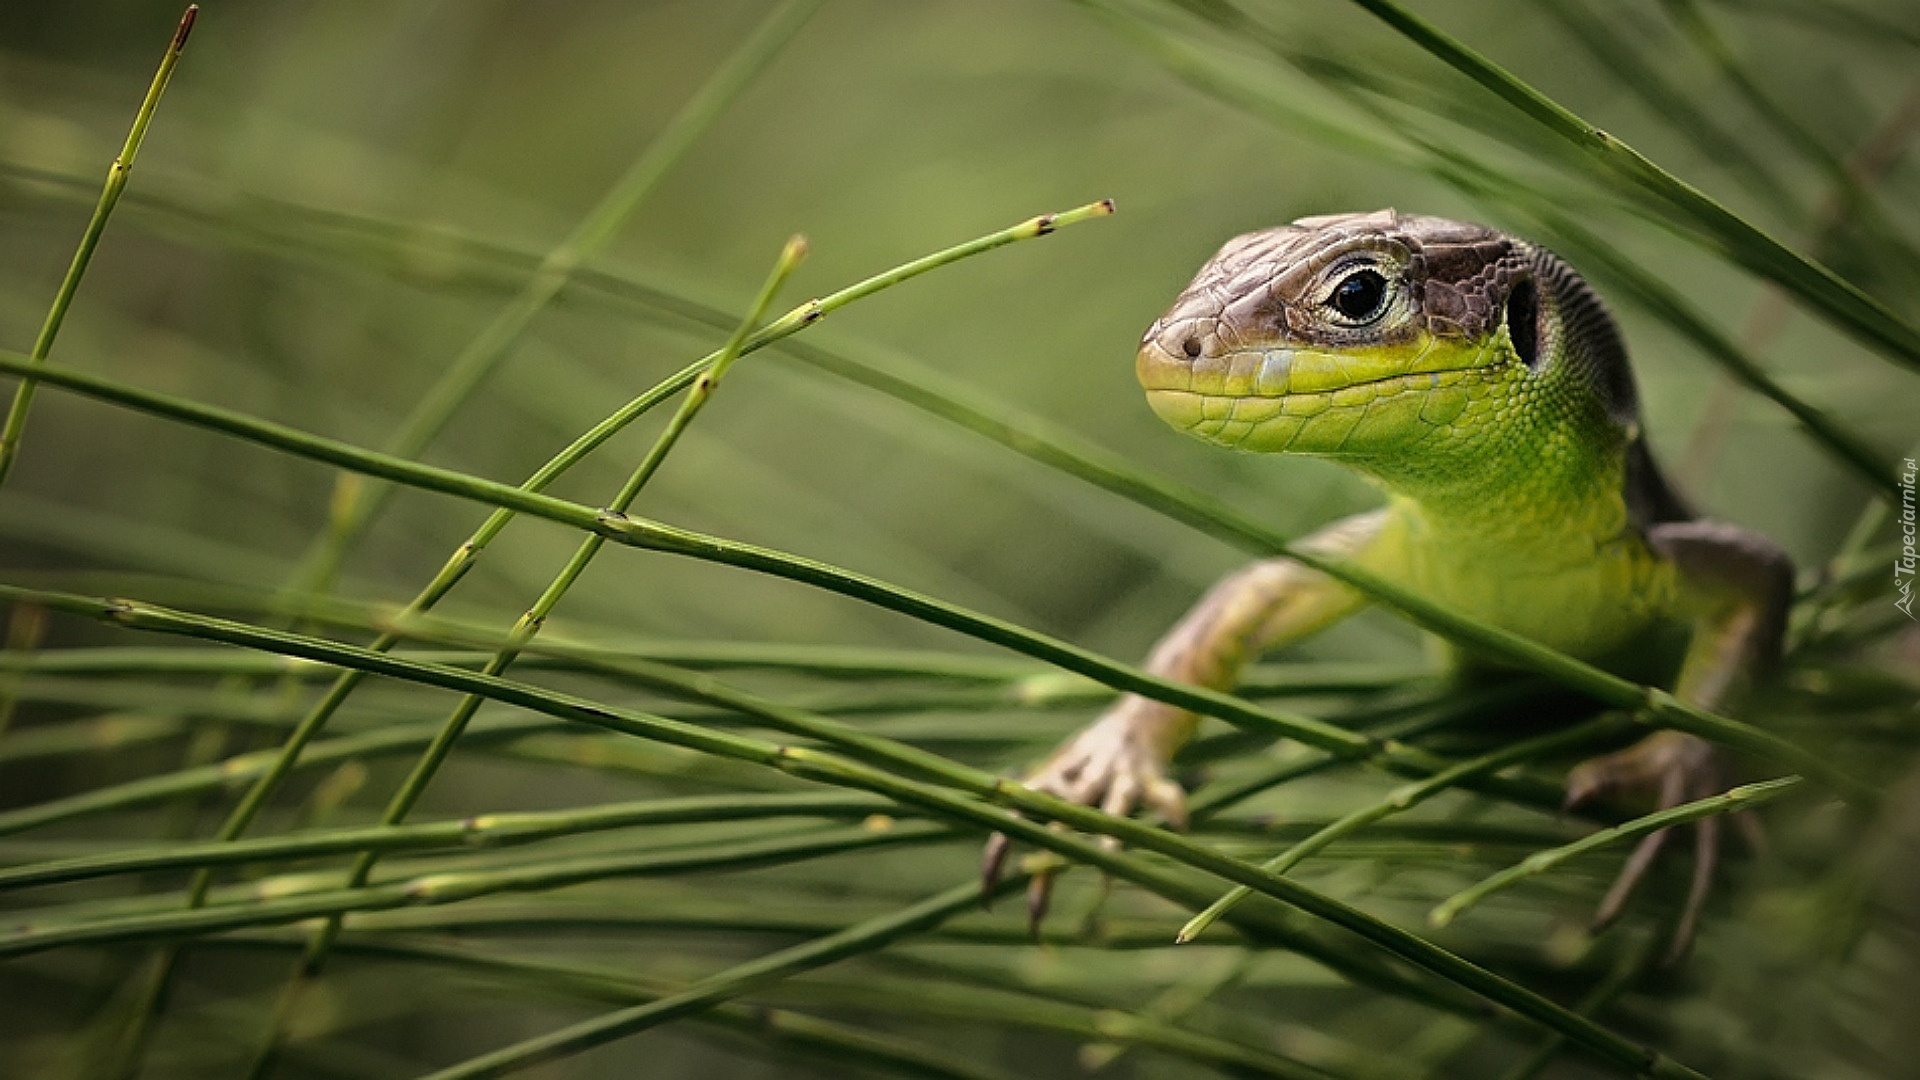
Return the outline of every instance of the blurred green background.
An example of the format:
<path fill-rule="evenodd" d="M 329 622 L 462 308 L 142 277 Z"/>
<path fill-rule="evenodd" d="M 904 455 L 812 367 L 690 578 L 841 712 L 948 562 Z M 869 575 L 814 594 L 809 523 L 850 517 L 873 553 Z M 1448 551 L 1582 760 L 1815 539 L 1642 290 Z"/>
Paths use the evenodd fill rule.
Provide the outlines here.
<path fill-rule="evenodd" d="M 1477 198 L 1365 145 L 1407 148 L 1410 125 L 1573 216 L 1686 299 L 1894 464 L 1920 428 L 1914 377 L 1789 304 L 1358 7 L 1329 0 L 1244 5 L 1297 62 L 1209 21 L 1215 4 L 829 1 L 697 139 L 609 244 L 530 326 L 422 458 L 514 484 L 603 415 L 726 337 L 636 298 L 634 281 L 740 315 L 787 235 L 805 233 L 813 252 L 775 309 L 1032 215 L 1112 197 L 1118 214 L 945 268 L 837 312 L 803 340 L 1019 411 L 1207 492 L 1290 535 L 1373 503 L 1371 489 L 1327 463 L 1226 454 L 1176 435 L 1147 412 L 1130 372 L 1137 337 L 1225 239 L 1305 215 L 1388 206 L 1541 232 L 1513 202 Z M 210 2 L 52 355 L 52 362 L 376 447 L 771 9 L 765 2 Z M 1132 660 L 1243 552 L 771 349 L 743 359 L 635 508 L 650 517 L 831 562 Z M 1421 14 L 1911 319 L 1920 318 L 1915 4 L 1467 3 L 1430 0 Z M 0 556 L 8 582 L 148 599 L 275 623 L 271 599 L 325 526 L 336 475 L 317 465 L 43 388 L 0 504 Z M 0 346 L 30 346 L 178 11 L 169 3 L 11 0 L 0 8 Z M 1708 512 L 1773 534 L 1807 567 L 1833 556 L 1870 494 L 1773 406 L 1736 391 L 1673 325 L 1616 294 L 1656 448 Z M 0 805 L 23 807 L 276 743 L 318 683 L 35 675 L 9 684 L 20 708 L 0 746 Z M 914 1015 L 852 991 L 920 984 L 1056 993 L 1084 1008 L 1136 1008 L 1230 952 L 1023 948 L 1012 910 L 977 921 L 1010 939 L 978 948 L 924 941 L 785 1001 L 945 1050 L 932 1056 L 1018 1077 L 1073 1074 L 1076 1037 L 997 1021 L 977 999 L 954 1017 Z M 771 642 L 1006 655 L 911 619 L 791 583 L 665 555 L 610 548 L 556 612 L 553 637 L 635 649 L 658 642 Z M 411 1076 L 596 1012 L 544 983 L 348 956 L 297 1018 L 282 1075 Z M 1265 952 L 1194 1024 L 1350 1076 L 1495 1076 L 1533 1044 L 1526 1030 L 1387 1000 Z M 413 819 L 794 784 L 604 736 L 547 736 L 458 749 Z M 850 922 L 967 879 L 979 836 L 763 870 L 581 886 L 552 896 L 657 911 L 725 910 Z M 0 1073 L 25 1076 L 110 1076 L 155 945 L 50 952 L 0 965 Z M 1874 1010 L 1768 1050 L 1752 1002 L 1703 989 L 1734 978 L 1710 931 L 1695 984 L 1657 987 L 1615 1019 L 1639 1036 L 1676 1042 L 1719 1075 L 1881 1075 L 1889 1029 Z M 146 1076 L 243 1075 L 292 954 L 260 947 L 191 950 L 139 1060 Z M 1539 978 L 1569 1000 L 1597 980 L 1579 925 L 1612 864 L 1598 860 L 1561 891 L 1523 894 L 1450 945 Z M 337 597 L 403 604 L 485 516 L 474 504 L 402 490 L 346 559 Z M 547 1075 L 837 1075 L 856 1061 L 681 1023 L 549 1068 Z M 504 951 L 685 981 L 786 942 L 780 933 L 678 928 L 487 939 Z M 1079 708 L 903 709 L 872 721 L 881 730 L 995 771 L 1014 772 L 1094 712 Z M 1405 844 L 1370 856 L 1363 845 L 1302 877 L 1408 922 L 1446 892 L 1422 875 L 1478 877 L 1524 852 Z M 533 600 L 578 541 L 556 525 L 515 523 L 441 610 L 498 634 Z M 8 863 L 209 834 L 236 792 L 64 823 L 4 840 Z M 254 833 L 372 821 L 411 755 L 303 774 Z M 1881 620 L 1842 659 L 1893 673 L 1862 713 L 1910 741 L 1912 656 Z M 1293 659 L 1419 664 L 1418 635 L 1372 614 L 1296 650 Z M 339 716 L 341 732 L 439 717 L 448 694 L 374 681 Z M 654 418 L 619 436 L 552 491 L 604 505 L 659 428 Z M 166 720 L 148 736 L 88 753 L 7 752 L 7 741 L 118 716 Z M 25 910 L 181 889 L 184 876 L 161 874 L 0 898 Z M 1324 818 L 1380 787 L 1363 775 L 1279 793 L 1266 813 Z M 156 642 L 58 617 L 10 643 L 44 650 Z M 739 678 L 802 702 L 867 691 L 869 684 L 772 670 Z M 1182 1053 L 1139 1051 L 1107 1067 L 1114 1075 L 1185 1076 L 1225 1067 Z M 688 844 L 802 827 L 779 822 L 564 844 Z M 1170 935 L 1181 913 L 1122 888 L 1106 910 Z M 1064 906 L 1085 910 L 1100 890 L 1086 873 L 1070 879 Z M 1851 157 L 1860 197 L 1823 213 Z M 1548 1075 L 1606 1075 L 1603 1066 L 1566 1054 Z M 554 676 L 613 700 L 654 701 L 641 692 Z M 1352 703 L 1336 695 L 1301 707 L 1333 715 Z"/>

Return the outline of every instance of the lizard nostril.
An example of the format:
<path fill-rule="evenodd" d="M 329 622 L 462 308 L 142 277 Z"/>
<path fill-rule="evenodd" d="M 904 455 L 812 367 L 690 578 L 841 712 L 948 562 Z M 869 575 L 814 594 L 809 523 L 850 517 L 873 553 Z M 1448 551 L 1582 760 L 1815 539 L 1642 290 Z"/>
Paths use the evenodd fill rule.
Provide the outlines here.
<path fill-rule="evenodd" d="M 1196 359 L 1201 355 L 1202 347 L 1200 340 L 1196 337 L 1190 336 L 1183 341 L 1182 350 L 1189 359 Z"/>

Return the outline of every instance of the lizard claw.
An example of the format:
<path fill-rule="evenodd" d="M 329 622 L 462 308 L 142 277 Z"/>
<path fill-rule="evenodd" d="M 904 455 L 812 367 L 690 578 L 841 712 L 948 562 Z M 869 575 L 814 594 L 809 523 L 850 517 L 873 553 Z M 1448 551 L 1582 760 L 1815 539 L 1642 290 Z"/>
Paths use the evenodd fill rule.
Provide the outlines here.
<path fill-rule="evenodd" d="M 1627 749 L 1584 762 L 1569 774 L 1565 804 L 1569 809 L 1597 798 L 1637 792 L 1654 792 L 1660 811 L 1722 792 L 1728 785 L 1724 756 L 1712 745 L 1694 736 L 1673 732 L 1658 732 Z M 1688 895 L 1665 960 L 1670 964 L 1684 955 L 1693 938 L 1717 869 L 1722 823 L 1719 817 L 1707 817 L 1694 824 L 1695 860 Z M 1662 830 L 1645 837 L 1633 851 L 1596 911 L 1593 924 L 1596 931 L 1614 922 L 1645 877 L 1669 838 L 1671 830 Z"/>
<path fill-rule="evenodd" d="M 1027 897 L 1028 934 L 1036 944 L 1040 939 L 1042 926 L 1050 905 L 1053 874 L 1050 870 L 1033 875 L 1028 884 Z"/>
<path fill-rule="evenodd" d="M 1006 857 L 1011 847 L 1011 842 L 1005 833 L 997 832 L 991 834 L 984 849 L 981 876 L 981 902 L 983 907 L 990 906 L 994 890 L 999 881 Z"/>
<path fill-rule="evenodd" d="M 1152 728 L 1140 722 L 1138 710 L 1159 705 L 1130 698 L 1072 738 L 1024 781 L 1030 789 L 1083 805 L 1095 806 L 1114 816 L 1127 816 L 1143 805 L 1157 812 L 1175 828 L 1185 828 L 1188 819 L 1183 788 L 1165 775 L 1165 752 L 1146 735 Z M 994 889 L 1011 845 L 1005 833 L 992 834 L 984 851 L 982 874 L 983 897 Z M 1036 874 L 1028 890 L 1029 925 L 1036 936 L 1050 902 L 1052 873 Z M 1106 837 L 1102 843 L 1117 848 L 1117 842 Z"/>

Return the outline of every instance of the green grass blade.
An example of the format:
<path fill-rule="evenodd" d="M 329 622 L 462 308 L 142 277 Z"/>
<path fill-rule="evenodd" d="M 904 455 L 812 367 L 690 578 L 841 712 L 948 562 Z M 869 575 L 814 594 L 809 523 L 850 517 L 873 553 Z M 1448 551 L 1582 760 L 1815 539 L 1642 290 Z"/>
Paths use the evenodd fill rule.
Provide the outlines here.
<path fill-rule="evenodd" d="M 1696 344 L 1705 357 L 1733 378 L 1776 403 L 1793 416 L 1812 439 L 1877 494 L 1894 492 L 1892 484 L 1880 464 L 1884 457 L 1824 411 L 1790 394 L 1750 355 L 1657 276 L 1624 256 L 1565 213 L 1555 195 L 1513 178 L 1436 139 L 1348 87 L 1343 98 L 1404 141 L 1408 147 L 1394 146 L 1337 128 L 1272 96 L 1271 91 L 1241 85 L 1225 77 L 1213 62 L 1104 9 L 1122 31 L 1205 92 L 1288 129 L 1304 131 L 1318 141 L 1397 167 L 1424 172 L 1477 200 L 1515 211 L 1545 231 L 1544 239 L 1644 307 Z M 1235 9 L 1208 7 L 1209 16 L 1221 24 L 1253 34 L 1277 50 L 1269 35 Z"/>
<path fill-rule="evenodd" d="M 1111 214 L 1111 203 L 1101 202 L 1056 214 L 1047 214 L 897 266 L 795 309 L 781 319 L 731 346 L 737 355 L 781 339 L 811 325 L 841 307 L 932 270 L 1008 244 L 1048 234 L 1062 226 Z M 223 823 L 220 836 L 230 838 L 241 835 L 295 764 L 303 748 L 321 732 L 330 716 L 356 687 L 363 674 L 353 671 L 343 673 L 289 736 L 271 767 L 263 773 Z M 725 352 L 690 366 L 626 405 L 586 433 L 534 474 L 517 492 L 519 498 L 550 501 L 537 493 L 633 420 L 692 380 Z M 426 589 L 409 604 L 408 612 L 427 609 L 447 594 L 470 569 L 478 555 L 512 519 L 513 503 L 504 503 L 450 559 Z M 401 472 L 371 473 L 395 480 L 410 468 L 389 455 L 367 455 L 363 453 L 327 459 L 355 470 L 349 459 L 380 460 L 402 467 Z M 204 419 L 239 419 L 229 411 L 187 406 Z M 393 647 L 401 638 L 390 631 L 375 641 L 375 652 Z M 327 441 L 294 436 L 293 441 L 314 448 Z M 432 470 L 448 479 L 461 475 L 443 470 Z M 292 436 L 291 429 L 267 425 L 282 434 Z M 481 481 L 481 489 L 502 487 Z M 596 521 L 604 515 L 596 512 L 589 515 Z"/>
<path fill-rule="evenodd" d="M 770 307 L 778 291 L 806 255 L 806 243 L 797 236 L 787 243 L 745 318 L 739 322 L 714 363 L 700 374 L 676 413 L 609 506 L 611 513 L 623 513 L 635 500 L 695 416 L 700 412 Z M 488 675 L 502 674 L 527 646 L 604 544 L 602 536 L 585 536 L 569 561 L 509 632 L 506 640 L 482 670 Z M 383 826 L 398 826 L 411 811 L 468 726 L 484 699 L 470 694 L 457 704 L 390 800 L 380 819 Z M 319 971 L 343 925 L 339 915 L 333 915 L 315 932 L 300 966 L 283 992 L 282 1003 L 250 1075 L 264 1076 L 271 1072 L 285 1039 L 286 1028 L 277 1018 L 297 1015 L 300 997 Z M 368 880 L 379 858 L 377 850 L 359 853 L 348 876 L 348 888 L 357 888 Z M 344 699 L 350 685 L 336 696 Z"/>
<path fill-rule="evenodd" d="M 398 457 L 419 455 L 498 365 L 531 322 L 561 293 L 581 265 L 591 260 L 611 241 L 680 159 L 785 47 L 819 7 L 820 0 L 785 0 L 723 63 L 558 247 L 543 259 L 513 301 L 476 335 L 410 412 L 383 448 Z M 295 581 L 303 592 L 331 582 L 353 541 L 378 512 L 391 488 L 365 489 L 358 478 L 343 477 L 333 499 L 328 529 L 305 560 L 307 568 Z"/>
<path fill-rule="evenodd" d="M 1063 823 L 1075 830 L 1103 834 L 1255 890 L 1353 933 L 1417 967 L 1524 1015 L 1599 1055 L 1658 1078 L 1697 1078 L 1701 1075 L 1652 1049 L 1632 1042 L 1519 985 L 1412 934 L 1314 890 L 1161 829 L 1030 790 L 1017 783 L 952 764 L 945 770 L 963 790 L 955 792 L 921 783 L 836 755 L 749 739 L 490 676 L 411 661 L 375 651 L 132 603 L 4 587 L 0 596 L 34 600 L 53 610 L 108 620 L 130 628 L 166 632 L 297 655 L 481 695 L 557 717 L 776 769 L 802 779 L 863 790 L 916 806 L 947 820 L 1009 835 L 1198 908 L 1209 902 L 1209 895 L 1140 864 L 1137 859 L 1031 821 L 1001 806 Z M 168 916 L 206 916 L 205 909 Z M 1312 943 L 1294 938 L 1296 947 L 1308 950 Z M 975 794 L 999 805 L 978 802 Z"/>
<path fill-rule="evenodd" d="M 183 14 L 140 107 L 119 156 L 113 161 L 94 210 L 29 354 L 36 365 L 45 363 L 109 220 L 127 184 L 135 159 L 197 18 L 198 5 L 189 5 Z M 18 386 L 0 434 L 0 485 L 4 483 L 17 457 L 36 386 L 29 377 Z"/>
<path fill-rule="evenodd" d="M 363 851 L 424 851 L 516 844 L 640 826 L 801 816 L 865 817 L 893 809 L 889 803 L 869 797 L 828 794 L 764 795 L 739 794 L 636 801 L 560 811 L 479 814 L 460 819 L 410 825 L 321 830 L 271 838 L 178 844 L 71 859 L 27 864 L 0 869 L 0 891 L 80 881 L 130 873 L 240 865 Z"/>
<path fill-rule="evenodd" d="M 949 1052 L 854 1025 L 827 1021 L 792 1009 L 726 1002 L 689 1020 L 760 1047 L 791 1047 L 843 1070 L 851 1064 L 867 1064 L 889 1074 L 945 1080 L 1014 1080 L 981 1064 L 956 1061 Z M 639 978 L 630 972 L 573 963 L 525 959 L 446 940 L 397 939 L 391 935 L 350 933 L 336 946 L 339 952 L 358 958 L 432 969 L 436 973 L 470 973 L 518 991 L 621 1004 L 651 1001 L 681 989 L 664 980 Z M 201 943 L 202 948 L 282 952 L 299 948 L 299 938 L 275 931 L 245 931 Z M 838 925 L 817 931 L 825 935 L 839 929 Z M 367 916 L 357 921 L 375 921 L 379 916 Z"/>
<path fill-rule="evenodd" d="M 1618 732 L 1623 724 L 1622 718 L 1604 716 L 1593 721 L 1512 744 L 1489 754 L 1461 763 L 1424 780 L 1397 788 L 1376 803 L 1358 809 L 1331 823 L 1264 863 L 1263 868 L 1275 874 L 1284 874 L 1314 854 L 1364 828 L 1410 808 L 1471 778 L 1560 752 Z M 1252 894 L 1243 886 L 1230 891 L 1184 924 L 1176 939 L 1183 943 L 1191 941 L 1226 912 Z"/>
<path fill-rule="evenodd" d="M 46 383 L 241 437 L 292 453 L 593 532 L 619 543 L 726 564 L 826 589 L 1016 650 L 1123 690 L 1335 752 L 1403 766 L 1421 775 L 1445 766 L 1412 747 L 1376 744 L 1311 718 L 1261 709 L 1233 696 L 1161 679 L 1069 643 L 823 563 L 593 508 L 443 469 L 408 462 L 235 413 L 66 371 L 44 373 Z M 1876 790 L 1786 740 L 1677 701 L 1669 694 L 1631 682 L 1515 635 L 1459 616 L 1450 609 L 1341 562 L 1289 550 L 1296 559 L 1351 584 L 1444 635 L 1547 676 L 1610 704 L 1640 711 L 1662 724 L 1778 760 L 1859 802 L 1870 804 L 1878 799 Z M 0 351 L 0 373 L 19 373 L 25 366 Z"/>
<path fill-rule="evenodd" d="M 1785 794 L 1801 784 L 1801 778 L 1790 776 L 1736 787 L 1724 793 L 1663 810 L 1590 835 L 1572 843 L 1536 853 L 1512 867 L 1454 895 L 1432 910 L 1428 921 L 1437 928 L 1450 924 L 1460 913 L 1497 892 L 1551 870 L 1573 857 L 1618 842 L 1632 839 L 1708 817 L 1750 809 Z"/>
<path fill-rule="evenodd" d="M 975 891 L 969 883 L 896 913 L 852 926 L 840 932 L 720 972 L 683 991 L 483 1055 L 432 1074 L 438 1080 L 452 1080 L 505 1075 L 543 1062 L 561 1059 L 673 1020 L 720 1006 L 731 999 L 764 990 L 775 982 L 887 946 L 910 933 L 924 933 L 967 906 Z M 1028 993 L 992 992 L 978 987 L 915 983 L 911 991 L 863 977 L 855 988 L 829 990 L 828 1003 L 869 1008 L 904 1007 L 919 1015 L 944 1020 L 1059 1031 L 1083 1040 L 1103 1038 L 1157 1049 L 1242 1075 L 1270 1076 L 1285 1080 L 1327 1080 L 1327 1073 L 1234 1041 L 1184 1030 L 1145 1014 L 1113 1009 L 1094 1010 Z M 796 1001 L 818 999 L 822 986 L 811 982 L 804 991 L 791 991 L 781 996 Z"/>
<path fill-rule="evenodd" d="M 1815 32 L 1846 35 L 1857 45 L 1899 49 L 1920 49 L 1920 28 L 1899 19 L 1898 13 L 1887 13 L 1870 5 L 1865 7 L 1839 0 L 1738 0 L 1737 7 L 1744 13 L 1770 16 L 1798 23 Z"/>
<path fill-rule="evenodd" d="M 1920 372 L 1920 331 L 1823 265 L 1800 255 L 1696 188 L 1673 175 L 1625 143 L 1594 126 L 1432 24 L 1391 0 L 1352 0 L 1439 59 L 1469 77 L 1587 155 L 1608 172 L 1652 194 L 1730 260 L 1784 287 L 1835 324 L 1904 366 Z"/>
<path fill-rule="evenodd" d="M 707 845 L 699 849 L 529 861 L 507 869 L 429 873 L 411 878 L 199 906 L 182 904 L 183 896 L 158 895 L 132 913 L 88 919 L 26 919 L 0 935 L 0 957 L 17 957 L 56 948 L 133 941 L 148 941 L 252 927 L 284 925 L 317 917 L 336 918 L 351 912 L 390 910 L 406 906 L 452 904 L 504 892 L 544 891 L 613 878 L 759 868 L 900 844 L 922 843 L 952 837 L 949 828 L 923 823 L 908 823 L 880 831 L 858 827 L 823 830 L 797 838 L 784 837 Z"/>
<path fill-rule="evenodd" d="M 905 936 L 921 932 L 974 907 L 981 900 L 978 884 L 969 881 L 887 916 L 854 925 L 838 933 L 731 968 L 681 992 L 483 1055 L 431 1074 L 430 1080 L 451 1080 L 506 1075 L 542 1062 L 557 1060 L 684 1015 L 699 1012 L 789 976 L 865 952 L 875 951 Z"/>
<path fill-rule="evenodd" d="M 694 670 L 744 670 L 788 672 L 844 680 L 920 679 L 965 684 L 1002 684 L 1024 681 L 1047 670 L 1030 662 L 924 649 L 893 649 L 801 643 L 649 640 L 612 644 L 574 640 L 549 632 L 537 644 L 521 663 L 563 670 L 610 671 L 625 659 L 649 660 Z M 290 676 L 308 680 L 334 677 L 331 669 L 299 660 L 231 653 L 225 650 L 167 647 L 92 646 L 71 648 L 0 652 L 0 672 L 97 677 L 153 675 L 201 675 Z M 1395 685 L 1419 674 L 1417 669 L 1388 665 L 1317 665 L 1292 663 L 1255 672 L 1268 692 L 1305 692 L 1375 688 Z M 418 640 L 456 640 L 469 624 L 421 617 L 407 635 Z M 470 648 L 442 650 L 428 657 L 440 663 L 480 667 L 489 651 Z M 261 611 L 282 614 L 285 610 L 262 605 Z"/>
<path fill-rule="evenodd" d="M 1617 84 L 1643 101 L 1651 113 L 1683 134 L 1705 156 L 1723 165 L 1743 186 L 1766 202 L 1768 208 L 1785 220 L 1793 220 L 1801 211 L 1796 197 L 1775 173 L 1773 164 L 1761 156 L 1746 140 L 1731 132 L 1709 111 L 1699 106 L 1615 28 L 1619 20 L 1594 12 L 1585 0 L 1545 0 L 1541 8 L 1565 27 L 1568 39 L 1591 54 L 1614 74 Z"/>

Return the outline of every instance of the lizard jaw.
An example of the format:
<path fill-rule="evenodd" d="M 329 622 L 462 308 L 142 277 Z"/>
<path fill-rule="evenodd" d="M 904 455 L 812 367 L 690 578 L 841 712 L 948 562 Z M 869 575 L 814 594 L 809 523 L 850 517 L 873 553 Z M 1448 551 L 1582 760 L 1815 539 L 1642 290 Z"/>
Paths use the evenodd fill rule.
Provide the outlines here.
<path fill-rule="evenodd" d="M 1175 357 L 1151 341 L 1140 350 L 1135 368 L 1154 411 L 1173 427 L 1209 442 L 1250 451 L 1333 455 L 1390 452 L 1450 426 L 1477 398 L 1483 398 L 1523 367 L 1491 343 L 1481 347 L 1455 347 L 1430 339 L 1394 348 L 1331 350 L 1278 346 L 1190 359 Z"/>

